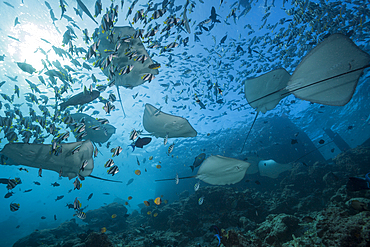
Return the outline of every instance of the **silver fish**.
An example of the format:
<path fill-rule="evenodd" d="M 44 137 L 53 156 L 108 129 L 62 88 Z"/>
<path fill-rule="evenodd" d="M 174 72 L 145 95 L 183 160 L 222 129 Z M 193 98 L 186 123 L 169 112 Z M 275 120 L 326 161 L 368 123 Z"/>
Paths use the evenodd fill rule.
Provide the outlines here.
<path fill-rule="evenodd" d="M 194 190 L 197 191 L 199 190 L 200 185 L 200 181 L 198 181 L 194 186 Z"/>
<path fill-rule="evenodd" d="M 168 141 L 168 134 L 166 134 L 164 141 L 164 145 L 166 145 Z"/>
<path fill-rule="evenodd" d="M 204 200 L 204 196 L 200 197 L 198 200 L 198 204 L 201 205 L 203 204 Z"/>

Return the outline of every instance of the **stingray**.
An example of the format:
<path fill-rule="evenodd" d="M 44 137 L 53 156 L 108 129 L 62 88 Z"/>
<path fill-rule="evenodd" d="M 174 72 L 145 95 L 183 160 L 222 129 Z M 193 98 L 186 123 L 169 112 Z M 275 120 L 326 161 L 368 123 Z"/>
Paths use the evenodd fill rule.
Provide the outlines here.
<path fill-rule="evenodd" d="M 284 69 L 277 69 L 255 78 L 249 79 L 245 81 L 245 96 L 248 102 L 252 108 L 256 109 L 257 113 L 256 114 L 253 122 L 245 140 L 243 144 L 242 151 L 243 151 L 245 143 L 248 138 L 258 116 L 259 112 L 265 113 L 270 110 L 274 109 L 281 99 L 286 96 L 282 96 L 281 92 L 289 92 L 285 88 L 291 75 Z"/>
<path fill-rule="evenodd" d="M 11 143 L 6 144 L 0 153 L 6 157 L 8 160 L 1 165 L 19 165 L 45 169 L 57 172 L 61 176 L 71 179 L 78 176 L 81 177 L 90 177 L 106 181 L 123 183 L 120 181 L 110 180 L 91 175 L 94 167 L 93 153 L 94 148 L 90 140 L 86 141 L 60 144 L 62 152 L 57 155 L 51 152 L 52 148 L 52 145 L 44 144 Z M 82 171 L 81 167 L 86 161 L 87 164 Z"/>
<path fill-rule="evenodd" d="M 85 131 L 86 135 L 80 139 L 89 140 L 95 143 L 104 143 L 109 140 L 110 137 L 114 134 L 116 130 L 115 127 L 109 124 L 103 124 L 94 118 L 86 114 L 82 113 L 77 113 L 69 115 L 74 119 L 75 122 L 81 122 L 83 117 L 84 119 L 85 127 Z M 71 125 L 68 126 L 73 130 L 76 128 Z M 73 132 L 77 137 L 78 133 L 74 132 Z"/>
<path fill-rule="evenodd" d="M 259 112 L 265 112 L 274 108 L 281 99 L 292 93 L 298 98 L 316 103 L 335 106 L 342 106 L 348 103 L 354 93 L 355 89 L 364 69 L 370 67 L 370 55 L 361 50 L 352 40 L 345 35 L 341 34 L 333 34 L 327 38 L 313 49 L 304 57 L 295 70 L 292 76 L 283 69 L 275 70 L 256 78 L 245 80 L 245 95 L 249 104 L 258 111 L 242 147 L 243 152 L 245 143 L 257 117 Z"/>
<path fill-rule="evenodd" d="M 203 162 L 198 171 L 197 175 L 188 177 L 178 178 L 181 179 L 194 178 L 199 179 L 209 184 L 214 185 L 225 185 L 234 184 L 240 182 L 245 176 L 246 172 L 250 165 L 250 163 L 240 160 L 232 158 L 224 157 L 219 155 L 215 156 L 212 155 Z M 155 180 L 157 181 L 176 180 L 173 178 L 167 179 Z"/>
<path fill-rule="evenodd" d="M 277 178 L 281 172 L 287 171 L 293 168 L 291 164 L 280 164 L 271 159 L 269 160 L 261 160 L 258 164 L 258 169 L 261 176 L 266 176 L 272 178 Z"/>
<path fill-rule="evenodd" d="M 161 111 L 155 107 L 150 104 L 146 104 L 143 117 L 143 125 L 146 131 L 147 131 L 157 138 L 159 137 L 164 138 L 167 136 L 168 138 L 189 137 L 193 137 L 197 136 L 197 132 L 195 130 L 185 118 L 180 117 L 168 114 Z"/>
<path fill-rule="evenodd" d="M 57 156 L 51 153 L 52 145 L 44 144 L 9 143 L 5 145 L 1 153 L 3 155 L 10 159 L 6 164 L 9 165 L 21 165 L 55 171 L 61 174 L 61 176 L 71 179 L 79 175 L 85 177 L 91 174 L 94 167 L 94 162 L 92 157 L 94 148 L 90 141 L 83 141 L 85 142 L 64 143 L 60 144 L 63 151 Z M 87 165 L 83 171 L 80 171 L 81 165 L 87 160 Z M 72 154 L 72 150 L 73 150 L 80 145 L 79 151 Z"/>
<path fill-rule="evenodd" d="M 109 65 L 102 67 L 104 73 L 108 78 L 112 82 L 116 85 L 118 94 L 123 112 L 125 117 L 121 97 L 119 91 L 119 86 L 126 87 L 131 89 L 144 83 L 148 75 L 157 75 L 158 73 L 158 69 L 148 68 L 155 64 L 150 57 L 142 43 L 139 35 L 134 35 L 140 31 L 128 26 L 123 27 L 114 27 L 114 32 L 109 31 L 104 32 L 100 26 L 99 37 L 100 43 L 98 49 L 101 55 L 101 61 L 107 61 L 112 55 L 112 51 L 114 51 L 114 55 Z M 130 67 L 129 72 L 123 73 L 121 71 L 128 67 Z M 118 68 L 113 74 L 111 68 Z M 153 78 L 150 76 L 149 83 Z M 139 59 L 140 57 L 146 59 Z"/>

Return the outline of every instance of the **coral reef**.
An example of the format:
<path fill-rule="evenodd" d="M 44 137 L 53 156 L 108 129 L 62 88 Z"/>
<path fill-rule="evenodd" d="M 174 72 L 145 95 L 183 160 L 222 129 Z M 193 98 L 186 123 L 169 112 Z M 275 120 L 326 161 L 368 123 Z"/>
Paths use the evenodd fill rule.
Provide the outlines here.
<path fill-rule="evenodd" d="M 87 211 L 86 225 L 77 225 L 74 219 L 64 223 L 55 229 L 37 231 L 15 243 L 14 247 L 27 246 L 59 246 L 63 247 L 106 246 L 172 246 L 198 246 L 217 246 L 220 242 L 220 246 L 228 247 L 259 246 L 370 246 L 370 191 L 347 191 L 346 183 L 349 176 L 363 176 L 368 170 L 367 164 L 370 159 L 370 147 L 359 147 L 340 154 L 334 160 L 335 164 L 316 163 L 309 167 L 297 163 L 287 177 L 261 181 L 265 187 L 241 189 L 236 187 L 204 186 L 192 194 L 186 191 L 179 196 L 179 200 L 168 204 L 156 205 L 151 199 L 150 206 L 133 211 L 128 217 L 126 208 L 121 203 L 113 203 L 95 210 Z M 220 228 L 220 239 L 216 234 L 214 225 Z M 105 233 L 100 233 L 100 228 L 104 226 L 108 229 Z M 198 201 L 201 197 L 205 198 L 203 204 L 199 205 Z M 272 181 L 277 186 L 267 186 Z"/>
<path fill-rule="evenodd" d="M 69 246 L 73 246 L 80 243 L 80 242 L 76 234 L 81 232 L 82 230 L 77 223 L 75 219 L 71 219 L 71 220 L 63 223 L 58 227 L 54 229 L 46 229 L 34 232 L 28 236 L 20 239 L 12 246 L 17 247 L 34 247 L 43 245 L 48 246 L 52 246 L 56 243 L 60 243 L 59 247 L 60 246 L 66 247 Z"/>
<path fill-rule="evenodd" d="M 367 246 L 370 242 L 370 212 L 361 212 L 353 216 L 348 215 L 347 210 L 331 207 L 326 210 L 322 211 L 318 217 L 319 219 L 316 225 L 317 236 L 322 239 L 323 245 L 328 246 Z"/>
<path fill-rule="evenodd" d="M 267 246 L 271 245 L 278 246 L 287 241 L 292 239 L 292 235 L 298 228 L 299 219 L 293 216 L 284 214 L 277 215 L 269 215 L 263 223 L 256 229 L 255 234 L 261 239 L 263 239 L 263 241 Z"/>
<path fill-rule="evenodd" d="M 91 229 L 99 230 L 103 226 L 112 231 L 118 230 L 124 228 L 126 224 L 127 212 L 127 208 L 123 205 L 119 203 L 115 202 L 105 206 L 104 206 L 94 210 L 90 210 L 86 213 L 86 217 L 83 221 L 88 224 Z"/>

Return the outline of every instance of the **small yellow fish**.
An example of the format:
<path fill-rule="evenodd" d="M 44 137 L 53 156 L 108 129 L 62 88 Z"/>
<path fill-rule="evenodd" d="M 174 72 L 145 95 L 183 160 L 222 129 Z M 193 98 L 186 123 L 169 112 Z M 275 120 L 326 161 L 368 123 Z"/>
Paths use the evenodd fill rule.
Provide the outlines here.
<path fill-rule="evenodd" d="M 157 211 L 156 213 L 153 214 L 153 217 L 157 217 L 158 215 Z"/>
<path fill-rule="evenodd" d="M 160 205 L 161 203 L 161 198 L 159 197 L 157 197 L 154 201 L 155 204 Z"/>
<path fill-rule="evenodd" d="M 152 215 L 150 214 L 153 212 L 149 211 L 147 213 L 148 215 Z"/>
<path fill-rule="evenodd" d="M 113 219 L 117 217 L 117 216 L 118 215 L 114 214 L 110 217 Z"/>
<path fill-rule="evenodd" d="M 102 227 L 104 228 L 101 228 L 101 233 L 105 233 L 107 231 L 106 227 Z"/>

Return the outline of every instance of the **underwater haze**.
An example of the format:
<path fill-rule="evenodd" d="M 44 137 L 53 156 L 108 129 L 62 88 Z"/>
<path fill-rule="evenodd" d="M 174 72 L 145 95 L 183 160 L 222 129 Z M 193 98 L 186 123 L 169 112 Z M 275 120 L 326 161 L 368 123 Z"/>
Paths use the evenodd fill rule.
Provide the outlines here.
<path fill-rule="evenodd" d="M 337 171 L 335 158 L 365 143 L 370 138 L 370 85 L 369 81 L 370 51 L 370 1 L 345 0 L 341 1 L 323 0 L 162 0 L 62 0 L 58 1 L 15 0 L 0 2 L 0 138 L 1 142 L 0 189 L 4 197 L 0 206 L 0 246 L 13 246 L 19 239 L 28 238 L 27 246 L 72 246 L 62 244 L 72 238 L 65 232 L 49 242 L 31 234 L 39 232 L 49 235 L 47 231 L 76 221 L 76 232 L 97 233 L 108 237 L 109 246 L 244 246 L 239 236 L 239 245 L 232 245 L 225 231 L 253 231 L 272 214 L 288 213 L 282 207 L 270 211 L 257 205 L 266 192 L 272 199 L 284 179 L 293 178 L 302 169 L 312 175 L 314 169 L 324 169 L 317 178 L 303 176 L 309 181 L 321 181 L 324 174 Z M 253 219 L 236 220 L 244 223 L 223 222 L 222 207 L 233 203 L 220 195 L 237 196 L 245 192 L 243 198 L 253 198 L 256 203 L 252 208 Z M 301 211 L 293 205 L 289 213 L 298 217 L 309 215 L 312 206 L 312 212 L 322 210 L 330 204 L 324 200 Z M 252 246 L 280 245 L 302 235 L 289 232 L 289 237 L 270 242 L 257 234 L 261 242 L 247 242 Z M 158 241 L 155 230 L 181 232 L 180 236 Z M 340 178 L 343 186 L 349 176 L 364 176 L 368 171 L 352 168 Z M 189 223 L 197 212 L 204 216 L 202 227 Z M 182 220 L 159 218 L 175 212 L 182 215 Z M 235 204 L 228 212 L 248 210 Z M 182 211 L 177 206 L 185 201 L 191 205 Z M 297 194 L 291 193 L 285 199 L 304 194 L 298 190 Z M 306 196 L 318 196 L 307 192 Z"/>

